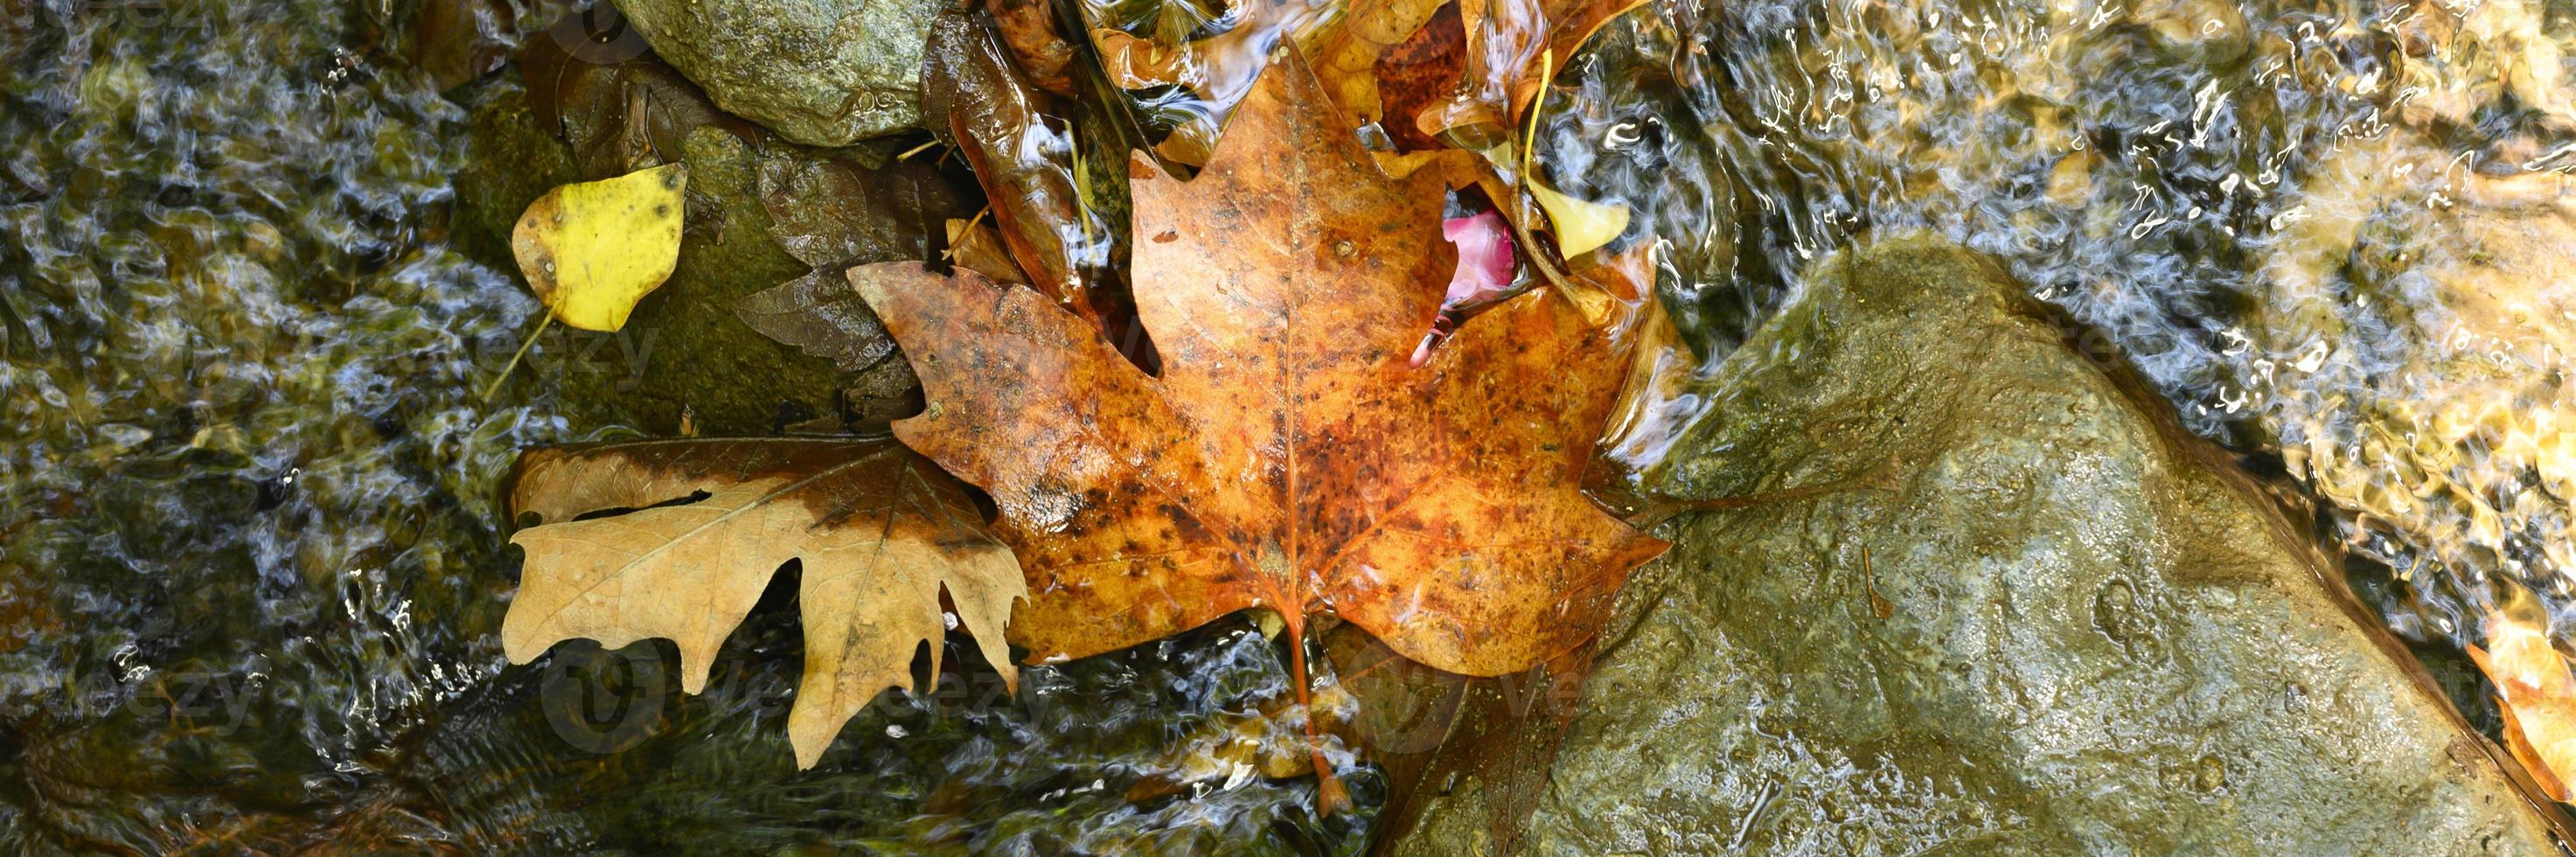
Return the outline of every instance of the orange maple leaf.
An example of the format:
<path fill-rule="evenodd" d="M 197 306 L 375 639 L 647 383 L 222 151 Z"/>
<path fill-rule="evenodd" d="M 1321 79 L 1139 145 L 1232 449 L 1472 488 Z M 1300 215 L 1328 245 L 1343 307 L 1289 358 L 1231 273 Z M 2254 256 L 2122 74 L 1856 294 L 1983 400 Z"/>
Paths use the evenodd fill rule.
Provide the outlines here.
<path fill-rule="evenodd" d="M 1533 290 L 1475 317 L 1419 370 L 1407 361 L 1438 310 L 1456 255 L 1441 238 L 1442 203 L 1452 177 L 1472 181 L 1475 161 L 1462 151 L 1396 181 L 1380 172 L 1332 117 L 1308 68 L 1293 57 L 1262 75 L 1207 169 L 1187 183 L 1142 168 L 1133 184 L 1137 310 L 1164 360 L 1159 378 L 1140 371 L 1082 320 L 1029 289 L 1001 286 L 966 270 L 948 278 L 907 263 L 859 267 L 851 279 L 910 357 L 930 400 L 925 415 L 894 424 L 901 440 L 995 497 L 999 533 L 1017 549 L 1034 591 L 1009 628 L 1035 662 L 1090 655 L 1168 636 L 1246 608 L 1274 608 L 1299 640 L 1307 614 L 1330 610 L 1424 665 L 1488 676 L 1523 670 L 1589 638 L 1629 569 L 1666 547 L 1590 502 L 1578 483 L 1625 371 L 1631 304 L 1596 325 L 1566 295 Z M 1303 645 L 1291 647 L 1303 697 Z"/>

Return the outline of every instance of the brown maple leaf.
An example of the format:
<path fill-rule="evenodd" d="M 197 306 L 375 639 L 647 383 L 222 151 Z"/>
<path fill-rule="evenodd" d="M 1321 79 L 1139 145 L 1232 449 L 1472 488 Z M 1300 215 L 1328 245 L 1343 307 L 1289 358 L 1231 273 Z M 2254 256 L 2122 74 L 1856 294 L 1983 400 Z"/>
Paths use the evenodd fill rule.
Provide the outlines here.
<path fill-rule="evenodd" d="M 1137 369 L 1079 319 L 1029 289 L 999 286 L 969 271 L 942 278 L 914 265 L 863 266 L 851 278 L 908 354 L 929 395 L 926 414 L 895 424 L 900 439 L 993 496 L 1002 513 L 995 529 L 1016 547 L 1034 592 L 1010 631 L 1038 662 L 1085 656 L 1163 637 L 1248 607 L 1274 608 L 1300 636 L 1306 614 L 1330 610 L 1427 666 L 1479 676 L 1519 671 L 1590 636 L 1626 571 L 1664 548 L 1587 500 L 1578 482 L 1626 365 L 1625 313 L 1598 327 L 1566 298 L 1543 289 L 1506 302 L 1473 320 L 1418 370 L 1407 359 L 1437 311 L 1455 257 L 1439 230 L 1449 180 L 1473 175 L 1464 152 L 1395 181 L 1380 173 L 1332 118 L 1306 65 L 1293 56 L 1261 77 L 1205 171 L 1188 183 L 1140 168 L 1134 184 L 1136 297 L 1141 318 L 1165 358 L 1159 378 Z M 1303 694 L 1302 645 L 1292 650 Z"/>

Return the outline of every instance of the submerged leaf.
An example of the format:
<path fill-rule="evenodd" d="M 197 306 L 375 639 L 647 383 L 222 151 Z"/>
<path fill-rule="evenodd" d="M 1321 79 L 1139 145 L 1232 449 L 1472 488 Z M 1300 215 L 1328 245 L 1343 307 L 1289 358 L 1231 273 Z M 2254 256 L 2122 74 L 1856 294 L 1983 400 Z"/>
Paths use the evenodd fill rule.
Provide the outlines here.
<path fill-rule="evenodd" d="M 1526 185 L 1541 207 L 1545 210 L 1557 236 L 1560 255 L 1569 260 L 1605 245 L 1619 236 L 1627 227 L 1632 212 L 1623 204 L 1605 204 L 1574 198 L 1556 191 L 1532 175 Z"/>
<path fill-rule="evenodd" d="M 814 272 L 774 287 L 740 298 L 731 307 L 739 320 L 772 339 L 798 348 L 807 355 L 831 360 L 840 372 L 855 372 L 872 365 L 893 351 L 894 345 L 873 313 L 846 285 L 841 277 Z"/>
<path fill-rule="evenodd" d="M 1415 151 L 1441 147 L 1417 124 L 1416 116 L 1455 95 L 1459 88 L 1467 60 L 1460 0 L 1356 0 L 1340 25 L 1318 33 L 1312 41 L 1317 72 L 1335 103 L 1362 123 L 1377 121 L 1397 149 Z"/>
<path fill-rule="evenodd" d="M 872 169 L 845 157 L 818 158 L 765 155 L 756 170 L 761 203 L 770 218 L 769 236 L 791 255 L 813 267 L 810 273 L 738 300 L 731 306 L 736 317 L 769 338 L 832 361 L 841 372 L 853 372 L 875 364 L 894 348 L 873 314 L 850 292 L 842 275 L 850 264 L 926 258 L 938 240 L 940 227 L 961 205 L 954 187 L 925 159 L 899 162 Z"/>
<path fill-rule="evenodd" d="M 2487 647 L 2465 646 L 2473 660 L 2495 685 L 2502 698 L 2498 708 L 2508 749 L 2553 800 L 2569 800 L 2568 779 L 2576 774 L 2576 677 L 2572 677 L 2567 662 L 2551 645 L 2544 625 L 2520 622 L 2498 612 L 2486 622 Z"/>
<path fill-rule="evenodd" d="M 849 264 L 927 258 L 945 221 L 972 212 L 959 201 L 957 189 L 923 158 L 872 168 L 848 159 L 765 156 L 759 164 L 757 178 L 762 205 L 772 219 L 771 238 L 791 255 L 822 272 L 836 276 Z"/>
<path fill-rule="evenodd" d="M 966 159 L 984 188 L 1006 247 L 1034 286 L 1085 317 L 1099 319 L 1086 288 L 1085 271 L 1098 271 L 1108 265 L 1112 229 L 1082 205 L 1074 172 L 1076 154 L 1072 131 L 1049 126 L 1049 98 L 1031 87 L 1008 60 L 995 36 L 976 18 L 952 12 L 940 15 L 933 25 L 922 73 L 926 115 Z"/>
<path fill-rule="evenodd" d="M 1027 589 L 1011 552 L 985 531 L 971 498 L 937 467 L 893 443 L 795 439 L 651 441 L 533 451 L 523 455 L 509 501 L 512 517 L 534 513 L 542 523 L 512 536 L 528 554 L 521 587 L 502 625 L 505 652 L 514 663 L 526 663 L 560 640 L 589 637 L 613 649 L 643 638 L 670 638 L 679 648 L 684 690 L 701 693 L 714 655 L 784 563 L 799 559 L 806 667 L 789 716 L 788 732 L 800 767 L 812 767 L 848 718 L 886 687 L 913 688 L 912 660 L 926 641 L 935 681 L 948 621 L 940 605 L 943 591 L 987 660 L 1011 683 L 1015 677 L 1000 630 Z"/>
<path fill-rule="evenodd" d="M 597 177 L 623 174 L 647 163 L 682 160 L 685 138 L 700 127 L 712 126 L 757 147 L 769 136 L 758 125 L 719 110 L 701 89 L 649 52 L 631 57 L 614 50 L 592 50 L 582 12 L 573 12 L 555 24 L 554 38 L 529 39 L 518 54 L 518 69 L 526 84 L 529 104 L 540 124 L 572 146 L 581 175 Z"/>
<path fill-rule="evenodd" d="M 672 163 L 605 180 L 562 185 L 546 193 L 530 204 L 513 231 L 512 245 L 516 259 L 536 296 L 565 324 L 582 329 L 614 332 L 621 328 L 637 302 L 664 282 L 675 268 L 682 230 L 686 166 Z"/>
<path fill-rule="evenodd" d="M 1171 161 L 1193 165 L 1205 163 L 1218 131 L 1270 65 L 1272 52 L 1283 41 L 1309 34 L 1328 22 L 1335 5 L 1294 0 L 1250 0 L 1229 9 L 1230 26 L 1213 36 L 1182 43 L 1176 31 L 1157 32 L 1155 39 L 1141 38 L 1094 20 L 1090 37 L 1109 83 L 1128 90 L 1177 85 L 1196 97 L 1165 104 L 1190 114 L 1156 150 Z M 1087 5 L 1086 12 L 1096 14 L 1100 7 Z"/>
<path fill-rule="evenodd" d="M 1059 31 L 1053 3 L 1042 0 L 987 0 L 982 6 L 995 22 L 997 31 L 1010 50 L 1015 63 L 1034 85 L 1060 96 L 1073 97 L 1077 94 L 1067 70 L 1076 57 L 1076 50 Z"/>

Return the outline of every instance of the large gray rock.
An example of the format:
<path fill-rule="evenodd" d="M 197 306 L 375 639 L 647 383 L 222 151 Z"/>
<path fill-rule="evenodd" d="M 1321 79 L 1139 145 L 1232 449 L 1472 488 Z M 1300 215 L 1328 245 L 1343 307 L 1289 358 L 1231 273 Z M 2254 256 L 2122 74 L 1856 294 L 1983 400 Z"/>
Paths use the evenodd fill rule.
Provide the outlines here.
<path fill-rule="evenodd" d="M 726 111 L 754 120 L 795 142 L 820 146 L 838 146 L 908 128 L 919 122 L 919 81 L 925 41 L 940 0 L 617 0 L 617 5 L 660 56 L 701 87 Z"/>
<path fill-rule="evenodd" d="M 2376 631 L 2356 621 L 2307 537 L 2249 482 L 2074 348 L 2060 326 L 1982 259 L 1943 244 L 1906 239 L 1857 252 L 1810 279 L 1810 292 L 1764 327 L 1703 389 L 1712 409 L 1674 437 L 1674 456 L 1641 484 L 1682 499 L 1772 496 L 1774 500 L 1684 518 L 1667 530 L 1677 547 L 1630 582 L 1521 842 L 1533 853 L 1910 852 L 1945 846 L 1974 853 L 2549 853 L 2554 812 L 2528 804 L 2495 748 L 2469 731 Z M 1493 841 L 1481 805 L 1491 783 L 1451 783 L 1398 853 L 1474 853 Z"/>

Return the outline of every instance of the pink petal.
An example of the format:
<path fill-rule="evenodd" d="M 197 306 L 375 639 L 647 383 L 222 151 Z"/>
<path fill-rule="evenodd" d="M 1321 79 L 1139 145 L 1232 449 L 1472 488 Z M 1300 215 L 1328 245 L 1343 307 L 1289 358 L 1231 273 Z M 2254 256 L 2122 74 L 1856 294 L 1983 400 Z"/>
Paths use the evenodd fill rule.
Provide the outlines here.
<path fill-rule="evenodd" d="M 1468 217 L 1446 219 L 1443 223 L 1444 237 L 1457 247 L 1458 264 L 1443 299 L 1444 310 L 1497 297 L 1511 286 L 1515 259 L 1512 241 L 1497 212 L 1487 211 Z"/>
<path fill-rule="evenodd" d="M 1455 329 L 1461 308 L 1492 300 L 1506 293 L 1512 284 L 1515 260 L 1513 244 L 1498 213 L 1487 211 L 1472 216 L 1446 219 L 1443 223 L 1443 236 L 1457 247 L 1458 263 L 1443 298 L 1440 316 L 1410 358 L 1411 365 L 1418 368 L 1428 362 L 1432 351 Z"/>

